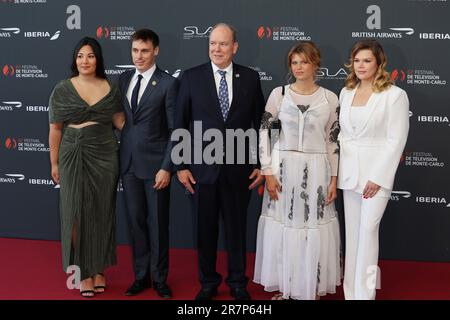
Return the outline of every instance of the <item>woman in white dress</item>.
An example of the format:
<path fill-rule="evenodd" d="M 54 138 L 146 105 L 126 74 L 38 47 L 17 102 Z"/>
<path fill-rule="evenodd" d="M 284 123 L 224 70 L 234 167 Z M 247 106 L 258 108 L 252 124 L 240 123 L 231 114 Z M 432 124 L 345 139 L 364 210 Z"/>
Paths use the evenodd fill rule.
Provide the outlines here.
<path fill-rule="evenodd" d="M 356 43 L 352 49 L 348 66 L 349 72 L 345 85 L 340 94 L 340 124 L 341 130 L 338 138 L 340 145 L 338 188 L 343 189 L 346 233 L 346 249 L 344 291 L 346 299 L 370 300 L 375 298 L 375 289 L 378 282 L 379 270 L 377 265 L 379 244 L 378 239 L 380 222 L 390 197 L 395 175 L 407 138 L 409 126 L 409 104 L 406 92 L 394 85 L 385 69 L 387 63 L 385 54 L 380 44 L 374 40 L 365 40 Z"/>
<path fill-rule="evenodd" d="M 290 73 L 296 81 L 286 86 L 276 88 L 272 91 L 267 103 L 260 131 L 260 161 L 266 180 L 266 189 L 264 193 L 262 213 L 258 225 L 254 282 L 262 284 L 266 291 L 278 292 L 272 299 L 290 299 L 312 300 L 327 293 L 335 293 L 335 287 L 340 284 L 341 275 L 339 226 L 333 200 L 336 198 L 336 182 L 338 159 L 337 137 L 339 130 L 337 118 L 338 99 L 335 94 L 315 83 L 315 76 L 320 64 L 320 52 L 313 42 L 305 41 L 298 44 L 291 49 L 287 57 Z M 281 124 L 281 130 L 275 130 L 277 121 Z"/>

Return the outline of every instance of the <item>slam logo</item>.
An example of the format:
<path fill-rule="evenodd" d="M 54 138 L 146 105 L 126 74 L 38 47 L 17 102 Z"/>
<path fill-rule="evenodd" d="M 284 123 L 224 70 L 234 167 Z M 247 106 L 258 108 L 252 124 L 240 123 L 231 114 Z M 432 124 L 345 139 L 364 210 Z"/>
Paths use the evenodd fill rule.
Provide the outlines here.
<path fill-rule="evenodd" d="M 2 72 L 4 76 L 9 76 L 13 77 L 15 73 L 15 69 L 14 66 L 10 65 L 4 65 L 2 69 Z"/>
<path fill-rule="evenodd" d="M 272 35 L 272 29 L 271 31 L 270 27 L 260 26 L 257 31 L 258 38 L 261 39 L 265 38 L 270 39 Z"/>
<path fill-rule="evenodd" d="M 208 38 L 210 33 L 212 29 L 212 26 L 207 27 L 206 29 L 202 28 L 200 28 L 197 26 L 185 26 L 184 29 L 183 38 L 184 40 L 188 40 L 202 38 Z"/>
<path fill-rule="evenodd" d="M 332 68 L 322 67 L 317 70 L 317 79 L 320 80 L 344 80 L 347 78 L 348 74 L 344 68 Z"/>
<path fill-rule="evenodd" d="M 14 138 L 7 138 L 5 141 L 5 145 L 6 149 L 10 150 L 13 149 L 17 149 L 17 140 Z"/>
<path fill-rule="evenodd" d="M 108 28 L 106 27 L 99 26 L 96 31 L 96 34 L 97 38 L 109 38 L 110 36 L 110 32 Z"/>
<path fill-rule="evenodd" d="M 7 28 L 0 28 L 0 39 L 3 38 L 11 38 L 11 37 L 20 33 L 20 28 L 14 27 L 9 27 Z"/>

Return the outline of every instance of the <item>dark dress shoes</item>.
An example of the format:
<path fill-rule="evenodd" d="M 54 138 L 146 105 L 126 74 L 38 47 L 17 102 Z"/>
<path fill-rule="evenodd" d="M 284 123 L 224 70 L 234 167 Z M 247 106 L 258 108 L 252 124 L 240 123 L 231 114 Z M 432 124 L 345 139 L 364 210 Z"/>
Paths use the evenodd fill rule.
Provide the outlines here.
<path fill-rule="evenodd" d="M 168 299 L 172 297 L 172 293 L 170 288 L 169 287 L 166 283 L 159 283 L 153 282 L 153 287 L 157 294 L 162 298 Z"/>
<path fill-rule="evenodd" d="M 196 297 L 195 296 L 195 300 L 212 300 L 213 298 L 213 297 L 217 296 L 217 288 L 202 288 L 198 293 Z"/>
<path fill-rule="evenodd" d="M 231 296 L 236 300 L 251 300 L 251 298 L 246 288 L 232 288 L 230 292 Z"/>
<path fill-rule="evenodd" d="M 140 293 L 146 289 L 151 287 L 151 282 L 148 280 L 135 280 L 133 284 L 128 289 L 126 292 L 126 296 L 132 296 L 136 295 Z"/>

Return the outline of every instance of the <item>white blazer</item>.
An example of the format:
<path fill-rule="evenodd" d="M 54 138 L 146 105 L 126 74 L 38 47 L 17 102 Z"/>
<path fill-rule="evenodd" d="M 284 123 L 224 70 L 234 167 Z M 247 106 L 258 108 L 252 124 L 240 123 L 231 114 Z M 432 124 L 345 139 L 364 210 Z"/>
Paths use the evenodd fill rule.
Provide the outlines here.
<path fill-rule="evenodd" d="M 392 190 L 395 174 L 398 167 L 403 150 L 405 146 L 409 129 L 409 102 L 406 92 L 398 87 L 393 85 L 388 89 L 379 93 L 373 93 L 367 103 L 366 108 L 369 108 L 364 124 L 358 131 L 354 131 L 350 119 L 350 109 L 357 88 L 351 90 L 343 87 L 340 94 L 340 111 L 339 115 L 340 131 L 338 138 L 340 146 L 340 151 L 338 181 L 338 189 L 351 190 L 361 193 L 369 180 L 383 187 L 376 195 L 389 197 Z"/>

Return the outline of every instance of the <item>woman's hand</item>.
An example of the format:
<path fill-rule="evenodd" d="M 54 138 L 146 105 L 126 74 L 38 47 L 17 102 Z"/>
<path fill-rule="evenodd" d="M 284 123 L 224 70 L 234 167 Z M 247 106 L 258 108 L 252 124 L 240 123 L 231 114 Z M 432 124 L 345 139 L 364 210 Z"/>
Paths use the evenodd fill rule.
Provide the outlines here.
<path fill-rule="evenodd" d="M 363 194 L 364 198 L 371 198 L 376 195 L 380 188 L 380 186 L 370 181 L 368 181 L 363 191 Z"/>
<path fill-rule="evenodd" d="M 282 193 L 281 192 L 281 186 L 275 176 L 271 175 L 267 175 L 265 176 L 266 184 L 266 188 L 269 193 L 270 198 L 275 201 L 279 200 L 278 199 L 278 192 Z"/>
<path fill-rule="evenodd" d="M 332 203 L 337 197 L 337 181 L 336 176 L 332 176 L 331 179 L 330 183 L 328 187 L 328 193 L 326 201 L 326 205 L 328 205 Z"/>
<path fill-rule="evenodd" d="M 59 184 L 60 180 L 59 172 L 59 168 L 58 165 L 52 165 L 51 168 L 51 174 L 52 178 L 55 183 Z"/>

